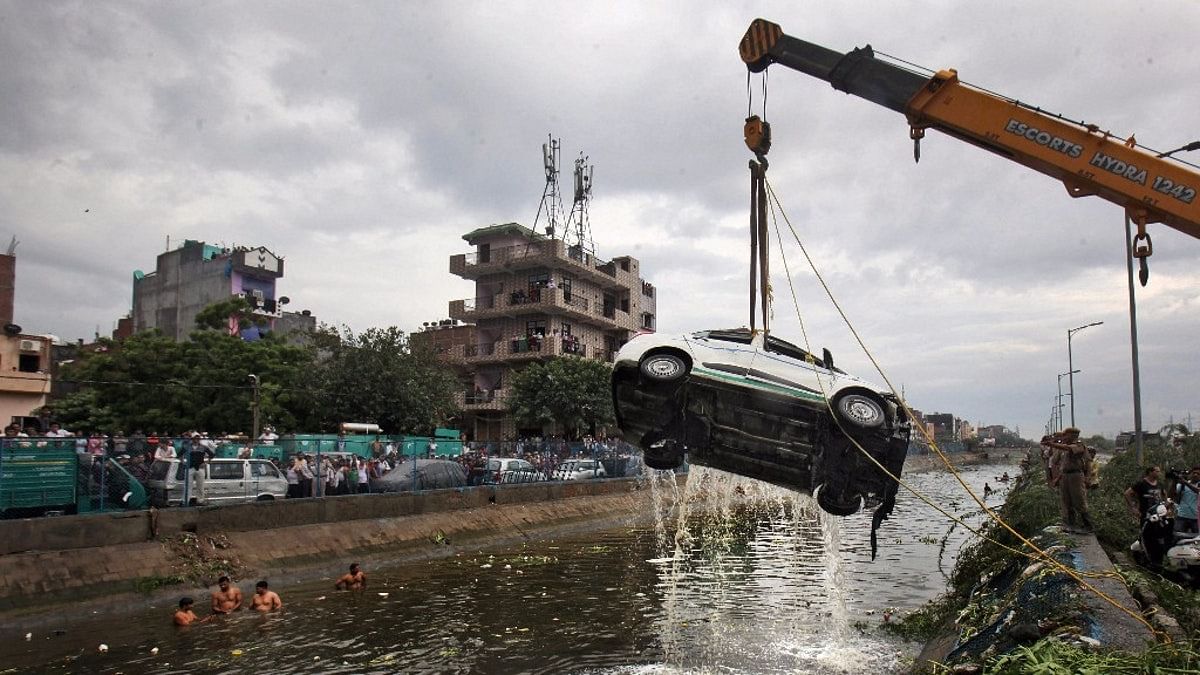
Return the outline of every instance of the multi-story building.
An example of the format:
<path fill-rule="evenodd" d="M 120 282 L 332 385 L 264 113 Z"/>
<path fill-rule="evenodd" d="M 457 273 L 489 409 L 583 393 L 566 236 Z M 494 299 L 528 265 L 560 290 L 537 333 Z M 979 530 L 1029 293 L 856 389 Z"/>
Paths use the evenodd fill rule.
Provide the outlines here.
<path fill-rule="evenodd" d="M 474 297 L 450 302 L 449 317 L 473 325 L 473 329 L 457 331 L 464 341 L 438 346 L 445 359 L 459 366 L 464 387 L 459 402 L 465 411 L 462 427 L 473 440 L 502 440 L 521 434 L 549 434 L 559 430 L 519 428 L 505 410 L 505 400 L 513 373 L 534 360 L 570 356 L 612 362 L 616 352 L 635 332 L 656 330 L 656 302 L 654 286 L 641 279 L 638 259 L 624 255 L 604 262 L 578 246 L 567 245 L 563 240 L 545 237 L 519 224 L 509 223 L 477 229 L 462 236 L 475 250 L 450 257 L 450 273 L 476 282 Z"/>
<path fill-rule="evenodd" d="M 46 403 L 51 388 L 50 357 L 53 339 L 49 336 L 27 334 L 14 321 L 15 279 L 16 258 L 11 249 L 9 253 L 0 255 L 0 371 L 0 419 L 4 426 L 15 423 L 22 427 L 40 428 L 38 418 L 40 410 Z"/>
<path fill-rule="evenodd" d="M 285 312 L 282 307 L 290 300 L 277 294 L 276 281 L 283 276 L 284 260 L 264 247 L 250 248 L 225 248 L 187 239 L 182 246 L 158 255 L 154 272 L 134 271 L 132 319 L 132 332 L 156 329 L 177 340 L 186 339 L 195 328 L 195 319 L 198 313 L 211 304 L 237 296 L 247 298 L 256 314 L 266 319 L 271 330 L 286 334 L 315 328 L 316 321 L 309 311 Z M 247 338 L 255 337 L 258 329 L 236 326 L 231 323 L 230 330 Z"/>

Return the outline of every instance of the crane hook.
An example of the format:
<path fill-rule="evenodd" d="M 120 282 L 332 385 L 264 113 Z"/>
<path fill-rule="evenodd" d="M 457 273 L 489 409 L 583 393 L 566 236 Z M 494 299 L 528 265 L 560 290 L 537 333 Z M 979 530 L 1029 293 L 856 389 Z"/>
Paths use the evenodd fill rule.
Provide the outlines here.
<path fill-rule="evenodd" d="M 914 126 L 910 126 L 910 137 L 914 142 L 914 159 L 915 163 L 919 163 L 920 157 L 920 142 L 925 134 L 924 128 Z"/>
<path fill-rule="evenodd" d="M 1147 285 L 1149 276 L 1148 263 L 1147 259 L 1152 253 L 1152 242 L 1148 233 L 1143 231 L 1134 236 L 1134 249 L 1133 256 L 1139 260 L 1139 281 L 1144 288 Z"/>

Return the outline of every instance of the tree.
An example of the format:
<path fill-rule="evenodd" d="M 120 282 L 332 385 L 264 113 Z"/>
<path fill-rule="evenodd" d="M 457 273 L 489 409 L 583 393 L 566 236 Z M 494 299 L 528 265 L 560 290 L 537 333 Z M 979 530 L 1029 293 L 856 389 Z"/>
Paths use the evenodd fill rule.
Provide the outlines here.
<path fill-rule="evenodd" d="M 611 368 L 603 362 L 575 357 L 561 357 L 546 361 L 533 363 L 515 376 L 507 401 L 507 408 L 521 426 L 542 426 L 555 423 L 570 437 L 577 438 L 585 431 L 592 432 L 598 427 L 616 422 L 611 399 Z"/>
<path fill-rule="evenodd" d="M 363 422 L 379 424 L 388 433 L 431 433 L 435 427 L 443 425 L 459 412 L 454 398 L 459 385 L 453 372 L 438 360 L 431 350 L 413 348 L 404 332 L 395 326 L 386 328 L 372 328 L 357 334 L 344 327 L 340 332 L 325 326 L 313 336 L 312 343 L 320 356 L 307 378 L 308 386 L 314 393 L 317 420 L 320 427 L 333 430 L 341 422 Z"/>
<path fill-rule="evenodd" d="M 227 331 L 229 327 L 230 318 L 237 318 L 238 326 L 255 325 L 261 327 L 269 324 L 269 319 L 262 315 L 255 313 L 251 304 L 247 298 L 239 296 L 232 296 L 227 299 L 209 304 L 195 316 L 196 330 L 208 330 Z"/>
<path fill-rule="evenodd" d="M 63 380 L 76 383 L 79 389 L 50 404 L 50 416 L 70 429 L 82 431 L 130 432 L 136 429 L 172 434 L 196 428 L 215 432 L 250 432 L 252 390 L 246 375 L 256 373 L 263 383 L 260 405 L 262 418 L 286 428 L 298 428 L 311 422 L 312 401 L 301 380 L 311 366 L 313 355 L 309 348 L 286 344 L 283 340 L 270 334 L 251 343 L 217 330 L 194 331 L 190 341 L 176 342 L 158 331 L 138 333 L 119 342 L 103 340 L 64 369 Z"/>

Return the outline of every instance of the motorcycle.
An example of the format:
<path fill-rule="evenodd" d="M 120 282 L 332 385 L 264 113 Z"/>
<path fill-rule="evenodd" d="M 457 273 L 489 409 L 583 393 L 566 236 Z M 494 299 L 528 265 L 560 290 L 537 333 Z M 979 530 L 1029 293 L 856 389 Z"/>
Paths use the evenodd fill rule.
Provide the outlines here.
<path fill-rule="evenodd" d="M 1131 544 L 1130 550 L 1136 560 L 1178 577 L 1193 587 L 1200 587 L 1200 535 L 1194 533 L 1176 532 L 1174 528 L 1174 519 L 1172 506 L 1168 500 L 1155 505 L 1143 520 L 1139 538 Z"/>

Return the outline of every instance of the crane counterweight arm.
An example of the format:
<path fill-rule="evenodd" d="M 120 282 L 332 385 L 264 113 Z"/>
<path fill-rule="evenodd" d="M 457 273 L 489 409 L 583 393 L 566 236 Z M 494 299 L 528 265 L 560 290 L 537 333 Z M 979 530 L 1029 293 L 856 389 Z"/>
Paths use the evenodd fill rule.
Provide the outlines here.
<path fill-rule="evenodd" d="M 960 82 L 955 70 L 942 70 L 931 78 L 876 58 L 870 45 L 844 54 L 786 35 L 777 24 L 756 18 L 742 39 L 738 49 L 750 72 L 760 72 L 774 62 L 830 83 L 835 88 L 906 115 L 912 139 L 918 140 L 929 127 L 975 145 L 1062 181 L 1072 197 L 1095 195 L 1122 206 L 1134 221 L 1142 224 L 1159 222 L 1200 239 L 1200 201 L 1196 200 L 1200 173 L 1182 163 L 1155 155 L 1088 125 L 1074 123 Z"/>

